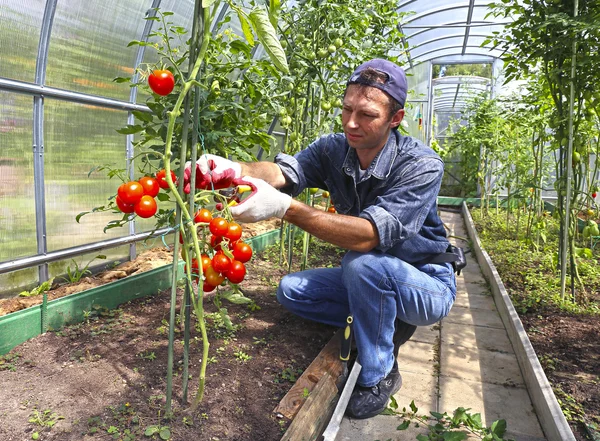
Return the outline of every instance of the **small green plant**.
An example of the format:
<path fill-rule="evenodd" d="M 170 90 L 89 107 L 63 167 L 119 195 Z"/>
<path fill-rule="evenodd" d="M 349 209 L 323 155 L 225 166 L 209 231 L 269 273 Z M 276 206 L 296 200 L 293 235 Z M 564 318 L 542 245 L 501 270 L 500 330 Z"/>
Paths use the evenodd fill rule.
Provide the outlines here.
<path fill-rule="evenodd" d="M 145 437 L 154 437 L 154 435 L 158 435 L 160 439 L 166 441 L 171 439 L 171 432 L 169 426 L 152 425 L 147 427 L 144 433 Z"/>
<path fill-rule="evenodd" d="M 73 259 L 72 260 L 74 267 L 68 266 L 67 269 L 67 274 L 65 278 L 64 277 L 65 282 L 71 283 L 75 283 L 80 281 L 84 276 L 91 274 L 91 271 L 89 270 L 89 266 L 94 260 L 99 259 L 106 259 L 106 255 L 98 255 L 93 258 L 84 266 L 80 268 L 78 263 Z"/>
<path fill-rule="evenodd" d="M 472 434 L 478 437 L 483 441 L 515 441 L 508 438 L 504 438 L 507 426 L 506 421 L 502 419 L 495 421 L 488 427 L 483 426 L 480 413 L 470 414 L 468 409 L 461 407 L 457 408 L 451 416 L 446 413 L 430 412 L 430 416 L 422 415 L 418 414 L 418 409 L 412 400 L 409 411 L 405 408 L 398 412 L 398 404 L 392 395 L 390 403 L 383 414 L 390 415 L 398 415 L 404 418 L 403 423 L 398 426 L 397 430 L 401 431 L 409 428 L 412 422 L 415 427 L 424 427 L 428 429 L 428 435 L 420 434 L 415 438 L 419 441 L 436 441 L 440 440 L 449 441 L 460 441 L 467 440 Z"/>
<path fill-rule="evenodd" d="M 52 286 L 54 279 L 55 278 L 53 278 L 49 280 L 45 282 L 44 282 L 37 287 L 29 291 L 24 291 L 20 292 L 19 296 L 24 297 L 30 297 L 37 296 L 46 292 L 50 290 Z"/>
<path fill-rule="evenodd" d="M 234 351 L 234 355 L 237 360 L 241 362 L 246 362 L 253 358 L 249 355 L 244 352 L 241 349 L 235 352 Z"/>
<path fill-rule="evenodd" d="M 299 376 L 302 374 L 303 370 L 301 369 L 296 369 L 292 367 L 288 367 L 283 369 L 281 373 L 276 375 L 274 382 L 279 383 L 284 382 L 282 381 L 287 381 L 291 383 L 295 383 Z"/>
<path fill-rule="evenodd" d="M 144 359 L 149 360 L 151 361 L 156 359 L 157 358 L 154 352 L 150 351 L 145 351 L 138 353 L 137 356 Z"/>
<path fill-rule="evenodd" d="M 8 370 L 13 372 L 16 371 L 16 366 L 15 362 L 22 356 L 20 354 L 15 352 L 15 353 L 3 355 L 4 356 L 0 356 L 0 370 Z"/>
<path fill-rule="evenodd" d="M 303 388 L 302 397 L 306 399 L 310 394 L 310 392 L 307 387 Z"/>
<path fill-rule="evenodd" d="M 193 421 L 190 417 L 184 416 L 182 419 L 182 423 L 186 426 L 191 427 L 189 426 L 193 426 Z"/>
<path fill-rule="evenodd" d="M 30 414 L 29 422 L 39 426 L 51 428 L 60 420 L 65 418 L 57 414 L 50 409 L 47 409 L 41 412 L 37 409 L 34 409 L 31 415 Z"/>

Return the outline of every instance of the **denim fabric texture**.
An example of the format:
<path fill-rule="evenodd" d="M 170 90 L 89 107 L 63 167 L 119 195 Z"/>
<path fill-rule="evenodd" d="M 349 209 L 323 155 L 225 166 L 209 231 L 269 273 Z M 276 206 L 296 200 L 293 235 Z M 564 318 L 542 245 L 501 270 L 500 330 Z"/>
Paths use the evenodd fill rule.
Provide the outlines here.
<path fill-rule="evenodd" d="M 436 153 L 416 139 L 403 136 L 393 129 L 386 144 L 360 179 L 358 159 L 354 149 L 349 147 L 343 133 L 322 137 L 294 157 L 280 153 L 275 159 L 289 184 L 283 190 L 296 197 L 305 187 L 318 187 L 329 191 L 338 213 L 366 218 L 374 224 L 379 233 L 380 245 L 368 253 L 350 251 L 345 255 L 340 268 L 324 268 L 308 270 L 284 276 L 276 293 L 279 303 L 301 317 L 344 328 L 348 314 L 354 315 L 353 329 L 359 358 L 362 368 L 357 384 L 367 387 L 374 386 L 391 372 L 395 357 L 393 343 L 394 325 L 396 318 L 417 326 L 431 325 L 448 314 L 455 300 L 456 282 L 451 264 L 421 264 L 423 260 L 446 251 L 448 243 L 443 225 L 437 213 L 437 198 L 443 173 L 443 163 Z"/>

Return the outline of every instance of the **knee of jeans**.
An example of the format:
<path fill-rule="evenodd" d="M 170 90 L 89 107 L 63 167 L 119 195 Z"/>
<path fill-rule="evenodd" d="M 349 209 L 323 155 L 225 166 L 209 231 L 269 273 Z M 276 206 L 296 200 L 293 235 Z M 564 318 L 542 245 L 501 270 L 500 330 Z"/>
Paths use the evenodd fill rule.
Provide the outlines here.
<path fill-rule="evenodd" d="M 361 272 L 372 257 L 371 253 L 364 253 L 353 251 L 348 251 L 344 256 L 342 260 L 342 267 L 345 273 L 353 274 L 354 273 Z"/>
<path fill-rule="evenodd" d="M 280 282 L 280 283 L 277 290 L 276 297 L 279 303 L 283 305 L 287 304 L 289 300 L 289 289 L 288 284 L 289 278 L 288 276 L 284 276 Z"/>

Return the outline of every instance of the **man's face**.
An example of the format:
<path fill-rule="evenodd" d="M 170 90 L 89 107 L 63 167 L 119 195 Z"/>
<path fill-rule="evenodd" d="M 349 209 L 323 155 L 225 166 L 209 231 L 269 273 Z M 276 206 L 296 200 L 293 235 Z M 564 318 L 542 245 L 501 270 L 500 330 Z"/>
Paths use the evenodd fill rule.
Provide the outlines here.
<path fill-rule="evenodd" d="M 342 117 L 343 130 L 350 146 L 358 150 L 373 149 L 377 150 L 382 148 L 387 140 L 391 129 L 399 125 L 404 115 L 404 110 L 400 110 L 393 116 L 389 117 L 389 97 L 382 91 L 373 87 L 362 87 L 358 85 L 352 84 L 348 86 L 343 102 Z"/>

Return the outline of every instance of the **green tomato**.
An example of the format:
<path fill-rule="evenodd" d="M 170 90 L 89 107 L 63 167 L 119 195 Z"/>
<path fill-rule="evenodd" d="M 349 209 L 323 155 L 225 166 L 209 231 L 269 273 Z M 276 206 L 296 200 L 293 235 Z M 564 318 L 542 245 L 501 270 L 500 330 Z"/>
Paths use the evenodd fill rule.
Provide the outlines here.
<path fill-rule="evenodd" d="M 337 47 L 333 44 L 328 46 L 327 51 L 331 54 L 335 53 L 337 51 Z"/>
<path fill-rule="evenodd" d="M 574 151 L 572 156 L 572 160 L 573 164 L 578 164 L 580 162 L 581 156 L 577 151 Z"/>
<path fill-rule="evenodd" d="M 285 118 L 286 117 L 288 113 L 286 109 L 287 108 L 282 107 L 279 111 L 279 115 L 281 118 Z"/>
<path fill-rule="evenodd" d="M 310 61 L 314 61 L 316 59 L 316 55 L 315 52 L 309 52 L 306 56 L 306 58 Z"/>
<path fill-rule="evenodd" d="M 322 48 L 318 50 L 317 55 L 320 58 L 324 58 L 328 55 L 328 51 L 325 49 Z"/>
<path fill-rule="evenodd" d="M 334 41 L 334 45 L 338 48 L 340 48 L 342 47 L 344 43 L 342 39 L 340 38 L 336 38 Z"/>
<path fill-rule="evenodd" d="M 298 139 L 298 135 L 297 132 L 293 132 L 289 135 L 289 139 L 294 142 L 295 141 Z"/>
<path fill-rule="evenodd" d="M 291 124 L 292 120 L 292 118 L 288 115 L 281 119 L 281 123 L 284 125 L 289 126 Z"/>
<path fill-rule="evenodd" d="M 341 99 L 342 98 L 338 98 L 334 100 L 333 105 L 334 106 L 337 108 L 341 108 L 343 103 Z"/>
<path fill-rule="evenodd" d="M 302 34 L 300 34 L 296 36 L 296 41 L 297 43 L 301 43 L 305 40 L 305 36 Z"/>
<path fill-rule="evenodd" d="M 321 102 L 321 109 L 324 111 L 329 111 L 331 108 L 332 107 L 330 103 L 326 101 L 322 101 L 324 102 Z"/>
<path fill-rule="evenodd" d="M 292 82 L 290 82 L 286 84 L 285 88 L 289 91 L 293 91 L 295 86 L 294 85 Z"/>
<path fill-rule="evenodd" d="M 319 189 L 317 188 L 309 188 L 309 193 L 311 194 L 315 194 L 317 193 Z"/>
<path fill-rule="evenodd" d="M 288 45 L 287 40 L 281 40 L 280 43 L 282 48 L 285 49 L 289 46 Z"/>

